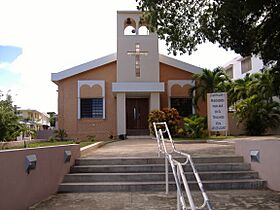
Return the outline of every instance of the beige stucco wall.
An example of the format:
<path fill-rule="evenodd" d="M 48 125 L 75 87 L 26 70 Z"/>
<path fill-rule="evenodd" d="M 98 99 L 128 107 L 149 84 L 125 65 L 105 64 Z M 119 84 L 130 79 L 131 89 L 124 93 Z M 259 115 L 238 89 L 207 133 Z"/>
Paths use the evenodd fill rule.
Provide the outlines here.
<path fill-rule="evenodd" d="M 164 64 L 161 63 L 160 66 L 160 81 L 165 83 L 165 92 L 160 94 L 161 104 L 161 109 L 167 107 L 168 107 L 168 90 L 167 92 L 168 84 L 168 80 L 192 80 L 192 73 Z M 201 115 L 206 116 L 207 112 L 207 108 L 206 103 L 207 102 L 199 101 L 199 105 L 200 109 L 196 111 L 198 112 L 197 113 Z M 180 90 L 179 86 L 176 86 L 175 89 L 172 89 L 173 93 L 174 94 L 178 94 L 178 96 L 182 96 L 182 92 L 187 90 L 190 87 L 187 85 L 181 88 Z"/>
<path fill-rule="evenodd" d="M 58 82 L 58 122 L 59 128 L 65 129 L 69 138 L 85 138 L 90 135 L 94 135 L 99 139 L 107 138 L 109 134 L 114 136 L 121 133 L 125 133 L 126 129 L 125 121 L 125 114 L 120 115 L 120 110 L 125 109 L 125 95 L 121 101 L 119 97 L 119 106 L 117 106 L 117 94 L 113 96 L 112 89 L 112 82 L 116 82 L 116 62 L 114 62 L 95 69 L 93 69 Z M 105 80 L 105 119 L 78 119 L 78 80 Z M 168 107 L 168 80 L 192 80 L 192 73 L 164 64 L 160 64 L 160 81 L 165 83 L 165 93 L 150 93 L 150 107 L 151 109 Z M 99 87 L 97 86 L 90 88 L 86 86 L 82 86 L 82 95 L 86 97 L 91 95 L 91 89 L 95 89 L 95 94 L 101 91 Z M 173 94 L 180 96 L 190 88 L 189 84 L 184 86 L 180 90 L 180 86 L 176 86 L 171 90 Z M 200 102 L 200 107 L 199 114 L 206 115 L 206 103 Z M 117 117 L 119 117 L 119 126 L 117 129 Z M 160 105 L 158 99 L 158 98 L 160 98 Z"/>
<path fill-rule="evenodd" d="M 98 139 L 102 139 L 107 138 L 109 134 L 116 135 L 116 100 L 112 93 L 112 82 L 116 82 L 116 62 L 114 62 L 95 69 L 82 73 L 66 79 L 59 81 L 58 86 L 58 120 L 59 128 L 65 129 L 67 133 L 69 138 L 85 138 L 90 135 L 95 135 Z M 78 91 L 78 80 L 105 80 L 105 119 L 78 119 L 78 97 L 77 99 Z M 84 96 L 89 94 L 87 89 L 84 89 Z M 94 86 L 94 89 L 99 88 Z"/>
<path fill-rule="evenodd" d="M 69 145 L 65 146 L 62 146 L 28 149 L 8 150 L 0 151 L 0 158 L 1 162 L 0 167 L 0 209 L 7 210 L 19 210 L 26 209 L 33 204 L 45 199 L 52 194 L 56 193 L 59 184 L 63 179 L 64 175 L 69 172 L 70 168 L 74 163 L 74 160 L 80 156 L 80 149 L 79 145 Z M 36 169 L 27 174 L 25 168 L 25 161 L 26 155 L 30 155 L 34 153 L 37 157 Z M 72 156 L 70 162 L 64 163 L 64 150 L 71 150 Z"/>
<path fill-rule="evenodd" d="M 253 170 L 258 171 L 261 178 L 267 181 L 267 186 L 273 190 L 280 191 L 280 141 L 274 140 L 243 140 L 241 141 L 237 141 L 235 145 L 235 150 L 236 154 L 241 155 L 244 157 L 245 162 L 250 163 Z M 260 155 L 260 162 L 251 162 L 250 153 L 251 150 L 258 150 Z"/>

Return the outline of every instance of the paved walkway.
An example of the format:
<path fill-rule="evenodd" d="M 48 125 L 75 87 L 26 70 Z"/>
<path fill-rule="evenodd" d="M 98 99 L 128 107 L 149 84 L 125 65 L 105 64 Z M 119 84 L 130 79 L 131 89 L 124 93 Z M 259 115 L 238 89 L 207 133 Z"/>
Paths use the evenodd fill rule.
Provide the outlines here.
<path fill-rule="evenodd" d="M 158 149 L 156 139 L 130 139 L 126 140 L 113 142 L 102 147 L 87 154 L 84 158 L 105 157 L 155 157 L 159 154 L 157 153 Z M 190 141 L 183 141 L 175 144 L 177 149 L 188 153 L 192 155 L 201 155 L 199 156 L 208 155 L 223 155 L 234 154 L 234 144 L 230 144 L 196 143 L 189 143 L 196 140 Z M 167 147 L 171 150 L 171 145 L 167 143 Z"/>
<path fill-rule="evenodd" d="M 167 195 L 163 192 L 137 192 L 127 193 L 119 192 L 115 193 L 79 193 L 57 194 L 50 197 L 46 200 L 34 205 L 29 209 L 36 210 L 93 210 L 165 210 L 169 210 L 176 209 L 176 194 L 173 192 Z M 276 210 L 280 210 L 280 192 L 275 192 L 268 190 L 230 190 L 226 191 L 208 191 L 207 193 L 213 205 L 214 209 L 229 210 L 240 210 L 244 209 L 259 210 L 266 210 L 271 209 Z M 106 145 L 90 153 L 84 158 L 105 157 L 132 157 L 157 156 L 157 149 L 156 140 L 148 139 L 133 139 L 114 142 Z M 187 152 L 195 156 L 198 155 L 223 155 L 234 154 L 234 144 L 223 144 L 197 143 L 195 144 L 181 143 L 176 145 L 177 149 L 183 151 Z M 201 197 L 199 192 L 194 192 L 194 198 L 197 205 L 201 205 Z"/>

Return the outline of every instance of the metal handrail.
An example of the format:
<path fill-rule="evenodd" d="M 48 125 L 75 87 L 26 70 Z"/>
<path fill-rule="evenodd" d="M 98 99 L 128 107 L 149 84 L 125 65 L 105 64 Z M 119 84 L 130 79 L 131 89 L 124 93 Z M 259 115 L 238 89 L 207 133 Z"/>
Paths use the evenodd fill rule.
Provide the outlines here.
<path fill-rule="evenodd" d="M 168 184 L 169 180 L 168 179 L 168 162 L 170 163 L 176 184 L 177 190 L 177 208 L 180 209 L 180 203 L 182 208 L 183 209 L 190 209 L 192 210 L 201 209 L 207 206 L 208 210 L 212 210 L 213 209 L 206 193 L 204 189 L 199 175 L 196 169 L 192 160 L 191 155 L 177 150 L 175 146 L 169 130 L 166 122 L 160 122 L 156 123 L 154 122 L 153 124 L 157 140 L 159 152 L 158 155 L 160 156 L 161 153 L 165 155 L 166 189 L 167 194 L 169 190 Z M 187 164 L 188 162 L 191 167 L 198 185 L 203 198 L 203 203 L 200 207 L 195 206 L 187 180 L 184 173 L 183 166 Z M 190 208 L 187 208 L 186 205 L 181 187 L 181 180 L 183 181 L 183 185 L 189 202 Z M 172 153 L 178 154 L 186 158 L 186 161 L 182 163 L 176 160 L 172 157 Z M 171 152 L 168 152 L 165 142 L 171 143 L 172 148 Z M 166 132 L 168 136 L 168 140 L 163 137 Z M 177 166 L 177 174 L 176 171 L 175 166 Z M 162 126 L 164 126 L 164 130 L 162 130 Z M 160 127 L 158 130 L 158 126 Z"/>

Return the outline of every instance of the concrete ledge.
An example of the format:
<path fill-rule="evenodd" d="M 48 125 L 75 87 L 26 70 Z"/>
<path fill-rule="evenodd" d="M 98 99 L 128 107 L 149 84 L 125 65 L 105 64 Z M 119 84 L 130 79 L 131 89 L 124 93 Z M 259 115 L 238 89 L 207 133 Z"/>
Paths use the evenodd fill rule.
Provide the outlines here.
<path fill-rule="evenodd" d="M 0 151 L 0 158 L 1 162 L 0 167 L 0 178 L 1 182 L 0 193 L 0 209 L 10 209 L 17 210 L 28 209 L 28 207 L 46 198 L 52 194 L 56 193 L 59 185 L 62 181 L 65 174 L 67 174 L 77 158 L 80 156 L 80 149 L 79 145 L 73 144 L 66 145 L 43 147 L 6 150 Z M 26 169 L 26 157 L 29 155 L 36 155 L 37 162 L 36 164 L 36 168 L 28 173 Z M 69 162 L 65 162 L 65 151 L 71 151 L 72 156 Z"/>
<path fill-rule="evenodd" d="M 258 171 L 262 179 L 267 180 L 267 184 L 268 188 L 276 191 L 280 191 L 280 184 L 279 180 L 280 170 L 279 166 L 280 164 L 280 141 L 275 139 L 269 140 L 261 140 L 255 141 L 249 140 L 237 141 L 235 145 L 235 151 L 237 155 L 243 155 L 245 162 L 250 163 L 253 170 Z M 259 151 L 259 162 L 251 158 L 251 151 Z"/>
<path fill-rule="evenodd" d="M 86 146 L 81 148 L 80 151 L 81 156 L 84 156 L 93 151 L 105 145 L 106 144 L 113 142 L 114 141 L 99 141 L 101 142 L 97 142 Z"/>

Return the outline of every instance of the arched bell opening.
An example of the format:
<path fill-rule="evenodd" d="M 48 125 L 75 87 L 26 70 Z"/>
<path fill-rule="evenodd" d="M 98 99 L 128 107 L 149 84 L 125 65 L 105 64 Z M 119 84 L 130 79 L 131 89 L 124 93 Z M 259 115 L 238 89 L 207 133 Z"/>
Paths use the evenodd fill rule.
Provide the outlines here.
<path fill-rule="evenodd" d="M 149 35 L 149 30 L 144 20 L 142 18 L 139 22 L 139 26 L 138 33 L 140 35 Z"/>
<path fill-rule="evenodd" d="M 127 18 L 124 22 L 124 35 L 136 35 L 137 31 L 136 30 L 136 24 L 135 20 L 131 18 Z"/>

